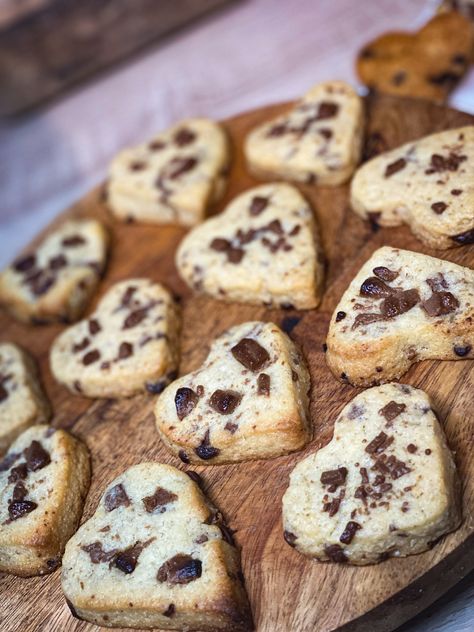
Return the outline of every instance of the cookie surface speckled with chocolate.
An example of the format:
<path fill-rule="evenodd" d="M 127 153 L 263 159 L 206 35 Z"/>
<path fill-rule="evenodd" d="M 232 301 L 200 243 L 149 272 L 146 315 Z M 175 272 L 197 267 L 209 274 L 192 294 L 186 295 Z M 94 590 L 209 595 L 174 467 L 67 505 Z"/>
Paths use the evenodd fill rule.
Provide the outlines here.
<path fill-rule="evenodd" d="M 221 214 L 208 220 L 188 233 L 179 246 L 176 256 L 176 265 L 181 276 L 196 292 L 206 294 L 221 300 L 242 302 L 276 308 L 310 309 L 316 307 L 321 299 L 324 272 L 322 251 L 319 242 L 318 231 L 312 210 L 298 190 L 289 184 L 273 183 L 259 186 L 248 190 L 235 198 Z"/>
<path fill-rule="evenodd" d="M 62 588 L 74 616 L 101 626 L 182 630 L 245 632 L 252 629 L 252 618 L 241 574 L 239 553 L 219 511 L 208 501 L 193 478 L 171 466 L 157 463 L 143 463 L 131 467 L 111 482 L 101 499 L 94 515 L 83 524 L 67 545 L 63 561 Z"/>
<path fill-rule="evenodd" d="M 373 564 L 390 557 L 406 556 L 426 551 L 443 535 L 457 528 L 461 524 L 460 489 L 453 458 L 428 396 L 422 391 L 403 384 L 387 384 L 369 389 L 356 396 L 342 411 L 335 422 L 333 439 L 325 447 L 301 461 L 290 474 L 290 484 L 283 498 L 283 526 L 285 540 L 299 552 L 319 560 L 359 565 Z"/>
<path fill-rule="evenodd" d="M 310 376 L 303 357 L 292 341 L 274 323 L 248 322 L 228 329 L 213 342 L 208 356 L 199 369 L 182 377 L 170 384 L 158 399 L 155 408 L 156 427 L 165 445 L 184 462 L 209 465 L 276 457 L 300 449 L 310 441 L 313 432 L 308 410 L 309 402 Z"/>
<path fill-rule="evenodd" d="M 342 81 L 332 81 L 317 85 L 310 90 L 289 112 L 261 125 L 250 132 L 246 139 L 244 150 L 249 169 L 258 177 L 273 178 L 277 177 L 304 183 L 334 186 L 344 183 L 349 179 L 360 159 L 364 122 L 364 114 L 362 100 L 352 87 Z"/>
<path fill-rule="evenodd" d="M 422 98 L 441 102 L 445 101 L 469 68 L 474 42 L 474 29 L 471 22 L 459 13 L 449 12 L 435 16 L 417 32 L 391 32 L 384 34 L 365 46 L 359 53 L 356 66 L 358 75 L 362 82 L 372 90 L 397 96 Z"/>
<path fill-rule="evenodd" d="M 351 184 L 351 204 L 354 211 L 364 219 L 369 219 L 381 226 L 396 226 L 407 223 L 415 235 L 430 247 L 444 249 L 474 243 L 474 125 L 430 135 L 379 155 L 361 167 L 356 173 Z"/>
<path fill-rule="evenodd" d="M 108 236 L 101 222 L 90 219 L 66 220 L 55 230 L 51 232 L 43 239 L 35 250 L 31 249 L 18 258 L 0 274 L 0 304 L 8 310 L 15 318 L 30 324 L 40 324 L 54 322 L 72 322 L 80 317 L 95 291 L 105 267 Z"/>
<path fill-rule="evenodd" d="M 35 362 L 29 354 L 13 343 L 0 343 L 0 456 L 17 437 L 30 426 L 37 423 L 46 423 L 52 414 L 50 404 L 40 384 L 38 370 Z"/>
<path fill-rule="evenodd" d="M 364 264 L 343 295 L 331 319 L 327 340 L 326 361 L 336 377 L 355 386 L 369 386 L 400 378 L 414 362 L 430 359 L 445 360 L 474 359 L 474 271 L 450 262 L 414 252 L 383 246 Z"/>
<path fill-rule="evenodd" d="M 122 151 L 113 162 L 110 169 L 108 189 L 108 203 L 113 214 L 121 220 L 163 224 L 170 223 L 191 226 L 203 220 L 208 208 L 222 196 L 225 190 L 230 159 L 229 146 L 225 131 L 219 124 L 207 119 L 190 119 L 181 122 L 154 138 L 148 143 Z"/>
<path fill-rule="evenodd" d="M 89 452 L 84 444 L 65 431 L 44 425 L 36 425 L 19 436 L 0 463 L 0 572 L 9 573 L 25 577 L 50 573 L 60 566 L 62 554 L 66 543 L 76 529 L 82 514 L 83 504 L 90 484 L 90 471 Z"/>
<path fill-rule="evenodd" d="M 95 311 L 89 317 L 70 327 L 57 337 L 51 348 L 50 363 L 54 377 L 74 393 L 90 397 L 126 397 L 145 391 L 157 393 L 174 377 L 178 363 L 180 319 L 177 306 L 170 292 L 160 284 L 147 279 L 128 279 L 112 286 L 102 298 Z"/>

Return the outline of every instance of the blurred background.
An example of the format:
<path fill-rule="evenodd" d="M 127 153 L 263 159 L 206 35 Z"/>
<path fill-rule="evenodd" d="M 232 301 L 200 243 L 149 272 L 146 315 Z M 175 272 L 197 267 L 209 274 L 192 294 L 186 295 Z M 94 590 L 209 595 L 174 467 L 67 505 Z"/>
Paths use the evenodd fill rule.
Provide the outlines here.
<path fill-rule="evenodd" d="M 327 79 L 342 79 L 357 85 L 354 64 L 357 53 L 368 41 L 388 30 L 417 29 L 436 12 L 436 2 L 423 0 L 217 0 L 0 0 L 0 263 L 1 267 L 58 213 L 105 178 L 108 164 L 120 148 L 142 141 L 183 117 L 201 115 L 219 119 L 271 102 L 286 100 L 299 96 L 314 84 Z M 472 574 L 434 606 L 401 629 L 405 632 L 472 632 L 474 628 L 474 578 Z M 473 68 L 448 100 L 451 106 L 474 113 L 474 76 Z M 452 4 L 474 5 L 466 1 Z"/>

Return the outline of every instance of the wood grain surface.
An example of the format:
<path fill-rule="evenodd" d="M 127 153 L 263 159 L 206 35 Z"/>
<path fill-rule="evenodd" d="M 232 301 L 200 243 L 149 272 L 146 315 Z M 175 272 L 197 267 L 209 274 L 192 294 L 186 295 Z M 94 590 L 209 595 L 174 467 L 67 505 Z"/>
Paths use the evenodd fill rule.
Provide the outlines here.
<path fill-rule="evenodd" d="M 306 451 L 277 459 L 236 465 L 195 467 L 204 479 L 206 492 L 224 513 L 242 550 L 243 569 L 258 632 L 326 632 L 341 628 L 354 632 L 370 627 L 374 632 L 392 630 L 429 604 L 474 567 L 474 462 L 470 456 L 474 441 L 473 401 L 474 365 L 471 361 L 418 363 L 404 376 L 403 381 L 429 392 L 444 426 L 463 481 L 464 522 L 459 530 L 443 539 L 430 552 L 404 559 L 392 559 L 373 567 L 355 568 L 309 561 L 283 542 L 281 523 L 281 498 L 287 486 L 290 471 L 299 460 L 330 440 L 334 420 L 345 404 L 360 391 L 338 382 L 327 369 L 322 348 L 332 311 L 354 274 L 371 253 L 383 244 L 411 249 L 474 267 L 474 245 L 437 253 L 422 246 L 406 228 L 373 230 L 349 210 L 347 186 L 332 188 L 301 186 L 319 220 L 327 262 L 327 290 L 320 309 L 309 312 L 270 311 L 256 307 L 223 303 L 192 295 L 179 278 L 174 263 L 175 248 L 186 231 L 180 228 L 117 224 L 109 217 L 100 188 L 68 210 L 68 215 L 101 217 L 111 230 L 112 248 L 108 269 L 99 293 L 103 294 L 114 282 L 132 276 L 146 276 L 164 283 L 182 297 L 183 319 L 181 374 L 197 367 L 207 354 L 209 342 L 228 327 L 252 318 L 280 322 L 287 316 L 302 317 L 290 335 L 303 347 L 312 375 L 312 416 L 316 437 Z M 140 396 L 126 400 L 90 400 L 74 396 L 53 381 L 48 364 L 48 348 L 63 326 L 32 327 L 22 326 L 0 313 L 0 338 L 22 344 L 39 359 L 47 391 L 55 409 L 54 426 L 67 428 L 86 442 L 92 453 L 93 479 L 84 514 L 86 520 L 93 512 L 105 485 L 129 466 L 149 459 L 187 468 L 167 453 L 159 440 L 153 424 L 153 396 Z M 26 579 L 0 577 L 0 629 L 10 632 L 52 632 L 93 630 L 98 628 L 72 618 L 60 590 L 60 571 L 47 577 Z M 473 123 L 474 117 L 423 102 L 382 98 L 367 100 L 367 146 L 389 148 L 431 132 Z M 241 148 L 243 138 L 250 128 L 289 106 L 277 105 L 247 113 L 224 122 L 234 144 L 234 160 L 228 193 L 216 211 L 220 211 L 233 196 L 258 182 L 245 171 Z"/>

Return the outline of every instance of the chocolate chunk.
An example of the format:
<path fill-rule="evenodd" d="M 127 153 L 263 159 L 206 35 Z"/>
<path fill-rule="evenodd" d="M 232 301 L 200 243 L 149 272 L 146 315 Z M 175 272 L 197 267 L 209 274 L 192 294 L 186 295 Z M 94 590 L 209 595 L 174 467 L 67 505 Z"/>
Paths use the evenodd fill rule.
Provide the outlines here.
<path fill-rule="evenodd" d="M 329 140 L 331 137 L 332 139 L 333 134 L 332 130 L 327 128 L 320 128 L 317 130 L 320 135 L 327 140 Z"/>
<path fill-rule="evenodd" d="M 355 536 L 356 532 L 363 527 L 358 523 L 353 521 L 349 521 L 346 526 L 342 534 L 339 539 L 341 543 L 346 544 L 350 544 Z"/>
<path fill-rule="evenodd" d="M 320 480 L 323 485 L 328 485 L 335 488 L 344 484 L 345 484 L 346 479 L 348 471 L 346 467 L 339 467 L 339 468 L 322 472 Z"/>
<path fill-rule="evenodd" d="M 133 355 L 133 345 L 130 343 L 126 342 L 122 342 L 120 345 L 118 353 L 118 359 L 125 359 Z"/>
<path fill-rule="evenodd" d="M 280 123 L 271 127 L 267 133 L 267 137 L 279 137 L 290 131 L 290 128 L 289 128 L 287 123 Z"/>
<path fill-rule="evenodd" d="M 131 312 L 126 318 L 123 324 L 122 329 L 128 329 L 134 327 L 143 321 L 146 317 L 148 312 L 148 308 L 141 308 Z"/>
<path fill-rule="evenodd" d="M 30 286 L 32 293 L 38 296 L 44 294 L 52 287 L 55 282 L 55 278 L 46 274 L 46 273 L 39 271 L 35 276 L 30 279 L 26 279 L 26 281 Z"/>
<path fill-rule="evenodd" d="M 94 335 L 101 331 L 101 326 L 98 320 L 96 319 L 90 319 L 88 322 L 88 326 L 90 334 Z"/>
<path fill-rule="evenodd" d="M 337 544 L 327 545 L 324 548 L 325 553 L 330 560 L 334 562 L 341 563 L 346 563 L 348 560 L 341 546 Z"/>
<path fill-rule="evenodd" d="M 391 270 L 384 266 L 374 267 L 373 272 L 375 276 L 387 282 L 391 282 L 396 279 L 399 275 L 399 273 Z"/>
<path fill-rule="evenodd" d="M 388 422 L 390 422 L 406 410 L 406 405 L 397 403 L 393 400 L 388 403 L 381 409 L 379 410 L 379 414 L 385 417 Z"/>
<path fill-rule="evenodd" d="M 139 557 L 143 550 L 149 543 L 156 538 L 153 538 L 144 543 L 138 542 L 117 554 L 114 560 L 114 565 L 120 570 L 126 574 L 131 574 L 135 570 Z"/>
<path fill-rule="evenodd" d="M 33 440 L 29 447 L 24 450 L 23 454 L 26 460 L 26 464 L 29 471 L 36 471 L 41 469 L 48 465 L 51 461 L 50 455 L 37 440 Z"/>
<path fill-rule="evenodd" d="M 257 383 L 257 394 L 268 397 L 270 393 L 270 386 L 271 380 L 268 374 L 263 373 L 258 376 Z"/>
<path fill-rule="evenodd" d="M 365 451 L 370 454 L 379 454 L 385 451 L 394 440 L 394 436 L 389 436 L 384 432 L 382 431 L 366 446 Z"/>
<path fill-rule="evenodd" d="M 178 178 L 182 175 L 194 169 L 198 162 L 196 158 L 192 157 L 184 158 L 177 157 L 172 159 L 168 164 L 164 170 L 163 177 L 173 180 Z"/>
<path fill-rule="evenodd" d="M 149 513 L 163 513 L 166 509 L 166 505 L 175 501 L 178 497 L 177 495 L 159 486 L 158 486 L 152 496 L 144 497 L 142 500 L 146 510 Z"/>
<path fill-rule="evenodd" d="M 232 246 L 231 242 L 225 239 L 221 238 L 216 238 L 211 241 L 210 248 L 218 252 L 222 252 L 226 254 L 229 262 L 235 264 L 240 263 L 245 253 L 243 249 L 236 247 Z"/>
<path fill-rule="evenodd" d="M 429 75 L 428 80 L 429 82 L 436 85 L 445 86 L 449 88 L 453 87 L 460 79 L 460 75 L 449 70 L 433 75 Z"/>
<path fill-rule="evenodd" d="M 227 422 L 224 427 L 224 429 L 228 431 L 232 434 L 233 434 L 237 431 L 238 427 L 238 425 L 234 423 L 230 422 Z"/>
<path fill-rule="evenodd" d="M 454 196 L 458 196 L 462 194 L 462 190 L 460 189 L 452 189 L 450 193 Z"/>
<path fill-rule="evenodd" d="M 386 318 L 392 318 L 407 312 L 415 306 L 420 300 L 420 299 L 417 289 L 410 289 L 405 291 L 399 292 L 387 298 L 385 298 L 381 305 L 381 314 Z"/>
<path fill-rule="evenodd" d="M 112 511 L 121 506 L 128 507 L 131 503 L 131 502 L 124 488 L 123 484 L 119 483 L 109 490 L 104 499 L 104 505 L 107 512 Z"/>
<path fill-rule="evenodd" d="M 118 551 L 117 549 L 113 549 L 109 551 L 105 551 L 102 547 L 102 543 L 98 541 L 87 545 L 81 546 L 81 550 L 89 554 L 91 562 L 94 564 L 97 564 L 106 562 L 110 562 L 114 560 L 116 556 Z"/>
<path fill-rule="evenodd" d="M 388 165 L 387 165 L 384 176 L 387 178 L 405 168 L 406 164 L 407 164 L 405 159 L 401 158 Z"/>
<path fill-rule="evenodd" d="M 67 237 L 62 240 L 62 245 L 66 247 L 75 247 L 83 245 L 86 241 L 84 237 L 78 234 L 74 234 Z"/>
<path fill-rule="evenodd" d="M 450 239 L 452 240 L 456 243 L 462 245 L 470 244 L 474 243 L 474 229 L 471 229 L 457 235 L 451 236 Z"/>
<path fill-rule="evenodd" d="M 342 311 L 338 311 L 336 315 L 335 322 L 339 322 L 344 319 L 345 319 L 347 315 L 346 312 Z"/>
<path fill-rule="evenodd" d="M 421 306 L 429 316 L 434 317 L 448 314 L 456 310 L 459 306 L 459 302 L 452 293 L 443 291 L 444 292 L 433 292 L 430 298 L 422 302 Z"/>
<path fill-rule="evenodd" d="M 250 338 L 243 338 L 238 344 L 231 348 L 231 352 L 235 359 L 248 369 L 254 372 L 260 371 L 270 360 L 270 356 L 266 349 L 261 346 L 258 342 Z"/>
<path fill-rule="evenodd" d="M 429 286 L 433 292 L 440 292 L 448 288 L 448 284 L 443 274 L 438 272 L 437 276 L 430 278 L 426 279 L 426 282 Z"/>
<path fill-rule="evenodd" d="M 9 504 L 8 507 L 9 516 L 11 521 L 16 520 L 33 511 L 38 507 L 37 503 L 30 501 L 22 500 L 14 501 Z"/>
<path fill-rule="evenodd" d="M 9 475 L 8 479 L 8 483 L 15 483 L 21 480 L 25 480 L 28 475 L 28 469 L 26 463 L 22 463 L 17 466 L 12 468 Z"/>
<path fill-rule="evenodd" d="M 67 265 L 67 261 L 66 257 L 62 254 L 56 256 L 49 259 L 48 266 L 49 264 L 50 269 L 55 270 L 59 269 L 66 266 Z"/>
<path fill-rule="evenodd" d="M 190 463 L 190 460 L 188 456 L 185 451 L 181 449 L 180 451 L 179 449 L 178 455 L 180 459 L 183 463 L 188 464 Z"/>
<path fill-rule="evenodd" d="M 393 455 L 388 457 L 383 453 L 376 461 L 372 469 L 379 471 L 383 474 L 388 475 L 393 479 L 397 479 L 406 474 L 410 472 L 411 470 L 404 462 L 399 460 Z"/>
<path fill-rule="evenodd" d="M 125 291 L 121 299 L 121 305 L 124 307 L 128 307 L 137 289 L 135 286 L 129 286 Z"/>
<path fill-rule="evenodd" d="M 180 420 L 184 419 L 188 415 L 189 415 L 196 406 L 199 400 L 199 396 L 192 389 L 187 387 L 177 389 L 175 396 L 175 404 L 177 415 Z"/>
<path fill-rule="evenodd" d="M 375 277 L 368 277 L 362 284 L 360 288 L 360 295 L 367 297 L 382 298 L 386 298 L 391 296 L 397 291 L 387 285 L 384 281 L 379 278 Z"/>
<path fill-rule="evenodd" d="M 335 117 L 339 110 L 339 104 L 332 102 L 321 102 L 319 106 L 317 115 L 316 120 L 321 120 Z"/>
<path fill-rule="evenodd" d="M 360 326 L 364 326 L 370 324 L 374 322 L 385 320 L 384 316 L 382 314 L 374 313 L 361 313 L 357 315 L 351 328 L 353 330 Z"/>
<path fill-rule="evenodd" d="M 36 256 L 33 254 L 27 255 L 13 262 L 12 266 L 15 271 L 20 272 L 25 272 L 32 269 L 36 263 Z"/>
<path fill-rule="evenodd" d="M 73 345 L 72 350 L 73 353 L 77 353 L 84 350 L 90 343 L 90 342 L 89 338 L 85 337 L 82 341 Z"/>
<path fill-rule="evenodd" d="M 442 214 L 446 209 L 448 205 L 446 203 L 442 202 L 436 202 L 431 205 L 431 209 L 437 214 Z"/>
<path fill-rule="evenodd" d="M 163 616 L 170 618 L 175 614 L 176 610 L 175 605 L 171 603 L 163 613 L 162 612 Z"/>
<path fill-rule="evenodd" d="M 407 448 L 406 448 L 409 453 L 413 454 L 417 452 L 417 446 L 411 443 L 407 445 Z"/>
<path fill-rule="evenodd" d="M 453 349 L 455 354 L 460 357 L 464 357 L 468 355 L 472 349 L 472 345 L 467 345 L 465 346 L 455 346 Z"/>
<path fill-rule="evenodd" d="M 467 160 L 467 156 L 457 154 L 452 152 L 446 157 L 439 154 L 433 154 L 431 157 L 430 164 L 428 168 L 425 172 L 427 174 L 437 173 L 441 173 L 447 171 L 453 172 L 458 170 L 459 166 L 463 161 Z"/>
<path fill-rule="evenodd" d="M 82 359 L 82 363 L 86 366 L 91 364 L 99 360 L 101 356 L 100 352 L 96 349 L 91 351 L 90 350 L 87 354 L 86 353 Z"/>
<path fill-rule="evenodd" d="M 218 389 L 211 396 L 209 403 L 212 408 L 217 412 L 221 414 L 226 415 L 233 413 L 241 401 L 242 395 L 234 391 L 226 391 Z"/>
<path fill-rule="evenodd" d="M 0 402 L 1 402 L 7 399 L 9 395 L 9 393 L 0 381 Z"/>
<path fill-rule="evenodd" d="M 269 202 L 268 198 L 260 196 L 254 196 L 251 201 L 249 212 L 251 216 L 255 216 L 260 215 L 267 206 Z"/>
<path fill-rule="evenodd" d="M 170 584 L 187 584 L 201 577 L 202 571 L 202 564 L 200 560 L 192 558 L 190 555 L 182 554 L 178 554 L 165 562 L 159 569 L 157 575 L 157 580 L 162 583 L 166 582 Z"/>
<path fill-rule="evenodd" d="M 206 432 L 200 445 L 194 450 L 198 457 L 204 460 L 209 460 L 217 456 L 221 451 L 210 444 L 210 432 L 209 428 Z"/>
<path fill-rule="evenodd" d="M 425 453 L 426 455 L 430 455 L 432 451 L 429 449 L 425 449 Z"/>
<path fill-rule="evenodd" d="M 129 166 L 130 171 L 137 172 L 145 170 L 147 166 L 147 162 L 143 161 L 136 160 L 136 161 L 131 162 Z"/>
<path fill-rule="evenodd" d="M 150 142 L 148 146 L 150 150 L 155 151 L 159 151 L 165 148 L 166 147 L 166 143 L 162 141 L 157 139 Z"/>
<path fill-rule="evenodd" d="M 180 147 L 193 143 L 196 138 L 196 134 L 191 130 L 187 128 L 182 128 L 176 132 L 173 139 L 176 145 Z"/>
<path fill-rule="evenodd" d="M 300 322 L 301 318 L 298 316 L 288 316 L 284 318 L 283 318 L 281 322 L 281 328 L 285 333 L 290 334 L 297 324 Z"/>
<path fill-rule="evenodd" d="M 293 533 L 289 531 L 285 530 L 283 534 L 283 536 L 285 540 L 290 546 L 294 548 L 297 538 L 297 536 Z"/>
<path fill-rule="evenodd" d="M 330 518 L 336 515 L 339 510 L 340 505 L 345 496 L 345 491 L 346 490 L 342 489 L 338 497 L 333 497 L 330 502 L 325 502 L 323 508 L 323 512 L 328 512 Z M 332 490 L 331 486 L 328 490 Z"/>

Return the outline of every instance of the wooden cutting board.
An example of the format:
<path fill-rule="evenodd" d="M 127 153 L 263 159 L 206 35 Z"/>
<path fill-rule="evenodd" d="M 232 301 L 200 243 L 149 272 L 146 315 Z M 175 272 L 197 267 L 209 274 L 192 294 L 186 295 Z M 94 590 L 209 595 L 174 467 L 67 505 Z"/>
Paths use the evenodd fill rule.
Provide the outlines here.
<path fill-rule="evenodd" d="M 230 326 L 253 318 L 279 322 L 290 315 L 302 318 L 290 335 L 301 344 L 309 362 L 312 376 L 312 416 L 316 438 L 304 452 L 272 460 L 226 466 L 194 467 L 204 478 L 206 491 L 224 513 L 242 549 L 243 568 L 258 632 L 325 632 L 336 629 L 390 631 L 427 606 L 474 567 L 474 459 L 470 456 L 474 443 L 473 394 L 474 362 L 420 362 L 405 375 L 402 381 L 426 390 L 434 400 L 463 480 L 464 523 L 459 530 L 443 539 L 430 552 L 404 559 L 392 559 L 375 566 L 359 568 L 313 562 L 303 557 L 283 542 L 280 506 L 291 470 L 298 461 L 330 440 L 334 420 L 345 404 L 360 391 L 337 381 L 327 369 L 322 348 L 331 314 L 349 281 L 374 250 L 384 244 L 411 249 L 474 267 L 474 245 L 435 253 L 415 240 L 407 228 L 374 230 L 350 211 L 347 186 L 329 188 L 302 186 L 318 217 L 328 262 L 326 295 L 319 310 L 308 312 L 282 312 L 194 297 L 179 278 L 173 260 L 176 247 L 185 232 L 181 228 L 118 224 L 109 217 L 100 188 L 84 198 L 64 215 L 101 217 L 112 233 L 112 251 L 108 270 L 100 290 L 100 295 L 116 281 L 138 275 L 161 281 L 182 297 L 184 322 L 181 373 L 196 368 L 206 356 L 210 341 Z M 32 352 L 41 364 L 45 385 L 55 409 L 54 426 L 67 428 L 86 441 L 92 453 L 93 479 L 83 518 L 90 517 L 106 484 L 126 468 L 142 461 L 157 460 L 185 468 L 181 462 L 167 453 L 155 432 L 152 410 L 154 397 L 146 395 L 126 400 L 90 400 L 72 395 L 53 381 L 48 365 L 48 348 L 63 326 L 31 327 L 20 325 L 2 313 L 0 317 L 1 340 L 18 342 Z M 0 578 L 0 629 L 10 632 L 72 632 L 98 629 L 71 617 L 60 590 L 60 571 L 43 578 L 22 579 L 4 576 Z M 423 102 L 382 97 L 367 101 L 368 124 L 366 149 L 370 152 L 387 149 L 432 132 L 474 123 L 472 116 Z M 217 210 L 221 210 L 232 197 L 258 182 L 245 171 L 241 141 L 252 127 L 289 107 L 278 104 L 238 116 L 224 122 L 234 144 L 235 155 L 228 193 Z"/>

